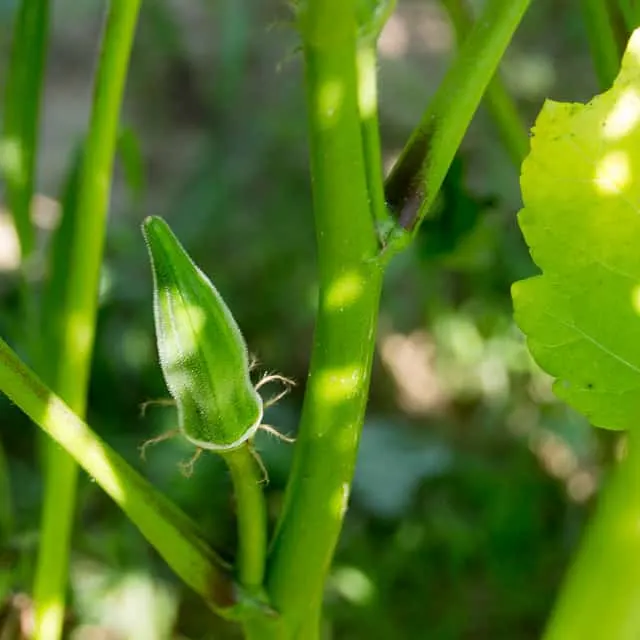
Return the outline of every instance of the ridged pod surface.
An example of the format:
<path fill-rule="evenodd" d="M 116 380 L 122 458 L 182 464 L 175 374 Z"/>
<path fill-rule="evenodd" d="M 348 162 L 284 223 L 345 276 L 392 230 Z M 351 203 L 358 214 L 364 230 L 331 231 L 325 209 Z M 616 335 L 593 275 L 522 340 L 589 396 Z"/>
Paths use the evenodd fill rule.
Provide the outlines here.
<path fill-rule="evenodd" d="M 263 413 L 262 400 L 250 380 L 247 346 L 236 322 L 216 288 L 191 259 L 165 221 L 157 217 L 147 217 L 143 224 L 143 232 L 150 255 L 154 281 L 154 311 L 158 352 L 161 366 L 168 389 L 177 405 L 180 431 L 192 443 L 201 448 L 216 451 L 232 450 L 242 445 L 254 434 L 260 425 Z"/>

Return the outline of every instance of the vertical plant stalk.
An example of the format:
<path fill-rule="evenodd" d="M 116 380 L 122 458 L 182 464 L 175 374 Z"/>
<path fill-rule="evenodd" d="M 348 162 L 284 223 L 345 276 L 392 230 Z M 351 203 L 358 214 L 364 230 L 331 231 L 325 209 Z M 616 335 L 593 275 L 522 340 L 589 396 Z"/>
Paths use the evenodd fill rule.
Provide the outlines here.
<path fill-rule="evenodd" d="M 585 638 L 606 638 L 610 640 L 631 640 L 637 638 L 640 630 L 640 524 L 640 432 L 631 429 L 627 434 L 626 456 L 613 470 L 601 496 L 595 513 L 586 531 L 578 553 L 569 571 L 544 635 L 544 640 L 581 640 Z"/>
<path fill-rule="evenodd" d="M 387 178 L 385 187 L 386 201 L 401 226 L 415 233 L 421 220 L 429 213 L 455 154 L 488 85 L 495 73 L 507 47 L 531 0 L 489 0 L 469 34 L 423 115 L 421 120 Z"/>
<path fill-rule="evenodd" d="M 612 18 L 608 4 L 608 0 L 581 0 L 582 11 L 596 74 L 602 89 L 608 89 L 613 83 L 619 71 L 621 55 L 613 25 Z"/>
<path fill-rule="evenodd" d="M 22 301 L 25 317 L 25 333 L 30 351 L 35 351 L 36 345 L 30 342 L 35 339 L 35 313 L 33 297 L 29 293 L 27 285 L 30 262 L 34 247 L 34 231 L 31 219 L 31 206 L 34 190 L 41 101 L 44 83 L 44 76 L 49 28 L 49 0 L 22 0 L 18 8 L 14 26 L 11 56 L 5 93 L 3 134 L 0 143 L 0 164 L 4 178 L 6 203 L 12 214 L 21 249 L 22 261 Z"/>
<path fill-rule="evenodd" d="M 384 192 L 384 177 L 382 159 L 382 152 L 379 127 L 377 86 L 377 37 L 372 35 L 358 39 L 356 56 L 357 68 L 358 100 L 366 175 L 372 213 L 376 222 L 380 224 L 385 224 L 389 217 L 386 207 Z"/>
<path fill-rule="evenodd" d="M 369 208 L 366 173 L 359 116 L 356 59 L 356 26 L 353 0 L 309 0 L 301 5 L 299 23 L 303 44 L 320 287 L 313 353 L 291 475 L 288 481 L 283 511 L 275 534 L 268 569 L 267 586 L 272 605 L 281 615 L 282 638 L 297 638 L 314 639 L 320 631 L 311 634 L 307 620 L 318 621 L 324 585 L 347 506 L 367 397 L 374 346 L 382 273 L 375 263 L 377 240 L 374 221 Z"/>
<path fill-rule="evenodd" d="M 61 318 L 60 357 L 52 381 L 55 390 L 78 415 L 84 416 L 95 329 L 99 283 L 112 172 L 121 104 L 138 13 L 141 0 L 112 0 L 109 6 L 99 63 L 95 80 L 93 105 L 80 174 L 75 231 L 68 253 L 69 267 L 66 294 L 59 309 Z M 60 637 L 64 614 L 64 607 L 68 570 L 69 548 L 74 511 L 78 469 L 72 458 L 51 442 L 45 466 L 45 491 L 40 549 L 34 591 L 36 606 L 36 638 L 40 640 L 55 640 Z"/>
<path fill-rule="evenodd" d="M 224 453 L 223 457 L 229 468 L 233 484 L 238 523 L 238 549 L 236 571 L 240 584 L 250 595 L 260 597 L 264 581 L 267 544 L 267 516 L 262 484 L 262 471 L 248 445 L 245 444 L 240 448 Z"/>
<path fill-rule="evenodd" d="M 49 0 L 22 0 L 17 12 L 13 34 L 11 57 L 5 94 L 4 115 L 4 127 L 0 154 L 8 206 L 13 215 L 23 258 L 28 258 L 33 250 L 34 232 L 30 216 L 31 201 L 34 187 L 40 107 L 43 85 L 49 27 Z"/>
<path fill-rule="evenodd" d="M 485 95 L 486 105 L 495 123 L 499 134 L 512 162 L 518 171 L 529 149 L 529 142 L 528 133 L 518 112 L 517 106 L 506 88 L 498 70 L 486 88 Z M 456 37 L 459 47 L 462 46 L 473 25 L 473 19 L 466 0 L 441 0 L 441 3 L 447 12 L 456 33 Z"/>
<path fill-rule="evenodd" d="M 15 532 L 14 526 L 13 501 L 11 491 L 9 472 L 5 453 L 1 445 L 0 448 L 0 548 L 6 549 Z M 0 602 L 5 602 L 12 590 L 14 579 L 13 572 L 7 567 L 3 567 L 0 571 Z"/>
<path fill-rule="evenodd" d="M 4 450 L 0 445 L 0 545 L 4 545 L 14 533 L 14 524 L 13 505 L 7 460 L 5 454 Z M 0 599 L 5 594 L 0 593 Z M 1 581 L 0 583 L 0 592 L 1 590 Z"/>

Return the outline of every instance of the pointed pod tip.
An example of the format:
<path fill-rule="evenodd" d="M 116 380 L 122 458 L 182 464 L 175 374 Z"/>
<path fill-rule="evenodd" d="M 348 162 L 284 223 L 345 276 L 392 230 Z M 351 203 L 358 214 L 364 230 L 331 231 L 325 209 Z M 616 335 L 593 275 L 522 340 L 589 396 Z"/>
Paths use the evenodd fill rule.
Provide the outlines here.
<path fill-rule="evenodd" d="M 157 216 L 147 216 L 142 223 L 142 233 L 146 243 L 150 256 L 153 268 L 155 269 L 159 263 L 166 266 L 172 263 L 175 268 L 175 263 L 178 258 L 184 251 L 179 242 L 164 219 Z"/>
<path fill-rule="evenodd" d="M 149 231 L 153 231 L 155 226 L 156 230 L 159 226 L 163 227 L 167 226 L 165 221 L 161 218 L 157 216 L 148 216 L 143 219 L 142 225 L 142 231 L 146 236 Z"/>
<path fill-rule="evenodd" d="M 163 254 L 170 253 L 175 250 L 184 251 L 179 242 L 164 219 L 157 216 L 147 216 L 142 223 L 142 232 L 153 259 L 157 258 L 158 252 L 162 252 Z"/>

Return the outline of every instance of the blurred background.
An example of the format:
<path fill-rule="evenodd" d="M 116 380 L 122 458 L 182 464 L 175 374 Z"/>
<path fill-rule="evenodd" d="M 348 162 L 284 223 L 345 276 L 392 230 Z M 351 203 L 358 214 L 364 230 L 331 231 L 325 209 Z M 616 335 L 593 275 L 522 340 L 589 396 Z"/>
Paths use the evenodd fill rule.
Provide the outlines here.
<path fill-rule="evenodd" d="M 518 173 L 485 109 L 481 107 L 448 176 L 433 219 L 426 224 L 416 244 L 392 263 L 385 286 L 371 394 L 350 509 L 326 590 L 325 637 L 346 640 L 404 638 L 521 640 L 538 638 L 597 491 L 612 448 L 611 441 L 553 398 L 548 379 L 533 365 L 512 319 L 509 284 L 534 272 L 516 223 L 519 200 Z M 141 402 L 167 397 L 155 351 L 150 272 L 139 224 L 146 214 L 165 216 L 201 268 L 213 279 L 236 316 L 251 349 L 266 367 L 298 380 L 298 387 L 266 415 L 284 433 L 295 433 L 308 366 L 316 298 L 314 229 L 311 209 L 301 57 L 286 1 L 281 0 L 155 0 L 143 4 L 123 114 L 124 133 L 112 202 L 89 406 L 89 424 L 202 525 L 210 541 L 226 556 L 234 549 L 235 529 L 227 473 L 215 456 L 203 456 L 189 480 L 176 466 L 191 453 L 178 439 L 152 448 L 143 464 L 137 451 L 141 442 L 176 426 L 175 410 L 158 406 L 140 417 Z M 174 576 L 100 489 L 83 475 L 72 554 L 68 637 L 78 640 L 238 639 L 236 628 L 214 617 Z M 57 200 L 75 148 L 86 126 L 103 6 L 92 0 L 56 0 L 45 96 L 36 212 L 43 252 L 58 212 Z M 457 44 L 446 14 L 436 0 L 402 0 L 380 39 L 381 126 L 386 166 L 390 167 L 446 69 Z M 528 129 L 545 99 L 585 101 L 598 91 L 579 5 L 568 0 L 535 0 L 503 62 L 501 73 Z M 0 396 L 0 492 L 1 496 L 0 600 L 5 602 L 4 620 L 28 604 L 37 545 L 42 485 L 37 453 L 39 431 Z M 0 334 L 18 347 L 18 246 L 7 211 L 0 211 Z M 288 445 L 259 435 L 258 445 L 270 473 L 268 500 L 274 516 L 278 512 L 291 455 Z M 15 1 L 0 0 L 0 81 L 4 82 Z"/>

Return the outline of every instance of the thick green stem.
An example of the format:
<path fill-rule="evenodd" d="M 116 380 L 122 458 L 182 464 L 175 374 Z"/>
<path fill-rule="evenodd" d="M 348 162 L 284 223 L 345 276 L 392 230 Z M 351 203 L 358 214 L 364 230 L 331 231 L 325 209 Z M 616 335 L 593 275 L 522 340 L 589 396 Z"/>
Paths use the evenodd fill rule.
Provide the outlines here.
<path fill-rule="evenodd" d="M 238 551 L 236 565 L 236 571 L 240 583 L 250 594 L 258 595 L 263 586 L 266 560 L 267 540 L 267 518 L 266 507 L 262 485 L 262 470 L 255 456 L 250 449 L 250 445 L 246 445 L 225 454 L 223 456 L 229 468 L 233 483 L 238 525 Z"/>
<path fill-rule="evenodd" d="M 236 604 L 236 595 L 230 568 L 216 556 L 203 541 L 196 524 L 133 469 L 105 443 L 57 396 L 30 370 L 20 360 L 4 341 L 0 339 L 0 390 L 45 432 L 49 437 L 70 454 L 120 507 L 184 582 L 205 599 L 208 604 L 221 613 Z"/>
<path fill-rule="evenodd" d="M 304 54 L 320 287 L 317 321 L 311 365 L 291 475 L 288 482 L 284 507 L 276 532 L 270 558 L 267 585 L 272 604 L 282 617 L 279 626 L 285 638 L 301 638 L 309 615 L 315 620 L 347 505 L 368 392 L 382 274 L 376 264 L 377 240 L 373 218 L 370 212 L 359 115 L 356 61 L 356 25 L 352 0 L 308 0 L 299 17 Z"/>
<path fill-rule="evenodd" d="M 608 0 L 582 0 L 581 4 L 593 61 L 598 79 L 602 88 L 607 89 L 612 85 L 619 71 L 621 55 L 618 45 L 608 4 Z"/>
<path fill-rule="evenodd" d="M 486 105 L 494 121 L 500 136 L 512 162 L 518 171 L 529 149 L 529 143 L 528 132 L 518 112 L 517 106 L 506 88 L 498 72 L 497 72 L 486 88 L 485 97 Z M 440 0 L 448 14 L 455 31 L 459 47 L 461 46 L 471 29 L 473 24 L 472 16 L 465 0 Z"/>
<path fill-rule="evenodd" d="M 422 118 L 387 179 L 385 191 L 387 203 L 401 225 L 415 233 L 421 221 L 430 211 L 456 152 L 487 87 L 494 75 L 507 47 L 531 0 L 489 0 L 432 99 Z"/>
<path fill-rule="evenodd" d="M 61 330 L 57 368 L 50 377 L 54 388 L 77 414 L 84 416 L 97 310 L 98 291 L 112 172 L 121 103 L 139 8 L 141 0 L 112 0 L 109 7 L 101 54 L 95 82 L 93 107 L 80 175 L 77 216 L 73 240 L 68 250 L 68 280 L 64 298 L 60 304 Z M 34 592 L 36 604 L 36 639 L 54 640 L 60 637 L 63 619 L 70 542 L 77 481 L 77 467 L 67 453 L 56 446 L 50 444 L 46 464 L 46 479 L 41 542 Z"/>
<path fill-rule="evenodd" d="M 544 636 L 544 640 L 583 640 L 587 638 L 605 638 L 609 640 L 636 640 L 640 634 L 640 432 L 629 431 L 626 456 L 613 471 L 600 498 L 596 513 L 589 525 L 577 556 L 567 576 Z"/>

